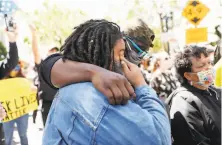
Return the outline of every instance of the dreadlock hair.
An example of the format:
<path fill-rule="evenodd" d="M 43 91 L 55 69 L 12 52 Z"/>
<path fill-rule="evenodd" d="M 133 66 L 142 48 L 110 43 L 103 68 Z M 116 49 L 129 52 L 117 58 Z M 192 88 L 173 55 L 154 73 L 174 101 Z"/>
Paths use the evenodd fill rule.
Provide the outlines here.
<path fill-rule="evenodd" d="M 112 64 L 113 58 L 113 48 L 115 45 L 117 40 L 118 40 L 122 38 L 121 30 L 120 32 L 120 27 L 115 23 L 102 19 L 103 20 L 90 20 L 74 28 L 75 29 L 73 33 L 67 38 L 64 44 L 61 48 L 61 52 L 62 50 L 64 55 L 63 60 L 67 59 L 70 60 L 81 62 L 91 63 L 104 68 L 109 69 L 111 62 Z"/>

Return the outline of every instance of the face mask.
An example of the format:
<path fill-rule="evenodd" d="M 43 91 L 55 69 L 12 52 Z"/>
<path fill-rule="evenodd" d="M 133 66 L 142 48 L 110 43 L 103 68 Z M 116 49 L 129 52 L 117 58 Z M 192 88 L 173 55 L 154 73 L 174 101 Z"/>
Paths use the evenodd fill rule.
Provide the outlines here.
<path fill-rule="evenodd" d="M 204 87 L 208 87 L 213 84 L 215 77 L 215 70 L 213 69 L 208 69 L 210 70 L 198 72 L 197 75 L 199 79 L 199 83 L 198 81 L 197 84 Z"/>
<path fill-rule="evenodd" d="M 18 65 L 10 72 L 9 76 L 12 77 L 16 77 L 19 72 L 21 68 L 20 65 Z"/>

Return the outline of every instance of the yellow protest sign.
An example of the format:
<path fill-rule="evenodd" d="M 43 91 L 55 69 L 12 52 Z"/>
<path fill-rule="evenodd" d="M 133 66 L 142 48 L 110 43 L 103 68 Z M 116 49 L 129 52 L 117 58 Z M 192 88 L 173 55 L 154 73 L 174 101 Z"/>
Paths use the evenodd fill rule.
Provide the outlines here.
<path fill-rule="evenodd" d="M 3 106 L 5 109 L 7 114 L 5 118 L 4 117 L 3 122 L 7 122 L 11 120 L 13 120 L 22 116 L 30 112 L 31 111 L 36 110 L 38 106 L 37 103 L 36 96 L 36 92 L 32 91 L 31 86 L 31 84 L 27 79 L 23 78 L 14 78 L 10 79 L 0 80 L 0 101 Z"/>
<path fill-rule="evenodd" d="M 222 58 L 214 65 L 214 69 L 216 70 L 215 82 L 215 86 L 221 88 L 222 88 Z"/>
<path fill-rule="evenodd" d="M 188 2 L 182 13 L 183 16 L 191 23 L 195 25 L 199 25 L 199 24 L 204 17 L 206 16 L 209 11 L 209 8 L 207 7 L 202 3 L 198 0 L 192 0 Z"/>
<path fill-rule="evenodd" d="M 208 28 L 189 28 L 191 29 L 187 29 L 186 32 L 186 44 L 195 43 L 204 42 L 208 40 L 207 29 Z"/>

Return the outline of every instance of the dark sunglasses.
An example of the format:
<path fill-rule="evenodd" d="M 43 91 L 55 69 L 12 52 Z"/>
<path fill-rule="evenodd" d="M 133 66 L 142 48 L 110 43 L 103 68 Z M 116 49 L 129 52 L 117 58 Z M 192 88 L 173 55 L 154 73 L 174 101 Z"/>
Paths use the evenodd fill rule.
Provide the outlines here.
<path fill-rule="evenodd" d="M 129 41 L 138 52 L 137 54 L 139 55 L 139 59 L 140 57 L 141 59 L 145 57 L 146 56 L 148 56 L 148 53 L 147 52 L 142 50 L 130 37 L 126 36 L 125 35 L 124 39 L 126 42 L 126 43 L 130 50 L 132 50 L 129 44 Z"/>

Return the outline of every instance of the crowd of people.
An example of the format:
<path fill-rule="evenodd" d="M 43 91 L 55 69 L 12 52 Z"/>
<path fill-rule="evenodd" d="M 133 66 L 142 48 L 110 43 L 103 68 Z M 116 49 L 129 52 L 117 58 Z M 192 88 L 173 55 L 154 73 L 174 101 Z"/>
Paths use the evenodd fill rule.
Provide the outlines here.
<path fill-rule="evenodd" d="M 86 145 L 91 144 L 114 145 L 118 144 L 123 145 L 137 145 L 141 144 L 160 145 L 217 145 L 221 144 L 221 83 L 220 72 L 215 72 L 215 68 L 221 68 L 221 45 L 217 46 L 216 50 L 209 46 L 189 45 L 185 46 L 183 50 L 174 56 L 170 56 L 166 53 L 152 54 L 148 53 L 150 48 L 153 47 L 154 33 L 143 20 L 139 19 L 135 27 L 129 28 L 123 32 L 118 24 L 103 19 L 101 20 L 89 20 L 77 26 L 71 34 L 66 40 L 60 50 L 56 47 L 49 49 L 46 59 L 42 58 L 39 52 L 38 33 L 34 26 L 30 25 L 32 37 L 32 50 L 34 58 L 35 69 L 38 74 L 34 81 L 37 88 L 37 100 L 42 100 L 42 117 L 44 126 L 43 145 L 64 145 L 79 144 Z M 22 61 L 18 59 L 18 52 L 16 44 L 17 31 L 15 26 L 15 32 L 7 32 L 9 40 L 9 57 L 1 63 L 0 72 L 0 78 L 3 79 L 19 77 L 26 77 L 23 73 L 23 68 Z M 2 123 L 0 127 L 1 135 L 1 144 L 10 145 L 12 140 L 14 125 L 16 123 L 22 145 L 28 145 L 27 133 L 28 123 L 28 113 L 14 120 Z M 0 102 L 0 119 L 4 118 L 6 113 Z M 35 122 L 36 113 L 34 110 L 33 117 Z"/>

